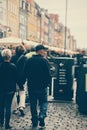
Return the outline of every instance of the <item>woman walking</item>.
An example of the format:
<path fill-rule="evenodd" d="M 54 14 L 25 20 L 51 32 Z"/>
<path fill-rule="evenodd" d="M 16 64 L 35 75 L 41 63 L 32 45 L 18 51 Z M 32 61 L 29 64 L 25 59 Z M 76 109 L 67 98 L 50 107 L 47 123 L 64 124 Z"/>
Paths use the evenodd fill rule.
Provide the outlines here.
<path fill-rule="evenodd" d="M 0 127 L 3 127 L 4 123 L 5 120 L 5 129 L 11 129 L 10 123 L 11 111 L 12 100 L 15 92 L 16 90 L 17 77 L 17 73 L 16 66 L 14 64 L 10 63 L 10 60 L 12 56 L 11 50 L 7 49 L 4 49 L 1 53 L 2 59 L 3 57 L 3 61 L 4 62 L 0 63 Z"/>

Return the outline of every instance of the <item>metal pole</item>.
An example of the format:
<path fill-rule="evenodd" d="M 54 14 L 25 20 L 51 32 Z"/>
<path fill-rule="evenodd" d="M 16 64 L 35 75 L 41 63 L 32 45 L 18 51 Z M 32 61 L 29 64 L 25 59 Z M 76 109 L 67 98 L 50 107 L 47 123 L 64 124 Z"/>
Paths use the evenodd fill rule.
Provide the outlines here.
<path fill-rule="evenodd" d="M 66 53 L 66 42 L 67 30 L 67 10 L 68 4 L 68 0 L 66 0 L 66 4 L 65 17 L 65 34 L 64 47 L 64 56 Z"/>

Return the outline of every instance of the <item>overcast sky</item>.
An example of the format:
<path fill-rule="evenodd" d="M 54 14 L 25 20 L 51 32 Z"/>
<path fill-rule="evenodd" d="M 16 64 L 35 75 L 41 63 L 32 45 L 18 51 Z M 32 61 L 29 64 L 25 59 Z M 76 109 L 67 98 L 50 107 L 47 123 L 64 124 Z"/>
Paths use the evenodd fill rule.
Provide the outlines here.
<path fill-rule="evenodd" d="M 68 2 L 67 7 L 67 27 L 70 28 L 71 34 L 72 35 L 73 35 L 77 42 L 77 47 L 80 48 L 87 48 L 87 0 L 67 0 L 67 4 Z M 59 16 L 59 22 L 62 22 L 65 26 L 65 20 L 66 4 L 66 0 L 35 0 L 40 6 L 42 8 L 48 9 L 48 13 L 57 13 Z"/>

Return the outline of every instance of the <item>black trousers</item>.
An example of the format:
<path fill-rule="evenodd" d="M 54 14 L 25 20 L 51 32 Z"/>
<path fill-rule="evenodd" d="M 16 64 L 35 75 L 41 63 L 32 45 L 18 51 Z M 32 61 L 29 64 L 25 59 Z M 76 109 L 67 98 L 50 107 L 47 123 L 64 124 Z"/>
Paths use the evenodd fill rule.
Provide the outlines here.
<path fill-rule="evenodd" d="M 8 125 L 10 121 L 11 113 L 11 109 L 12 101 L 14 94 L 14 92 L 6 94 L 0 94 L 0 123 L 3 124 L 4 124 L 4 118 L 5 120 L 5 125 Z"/>

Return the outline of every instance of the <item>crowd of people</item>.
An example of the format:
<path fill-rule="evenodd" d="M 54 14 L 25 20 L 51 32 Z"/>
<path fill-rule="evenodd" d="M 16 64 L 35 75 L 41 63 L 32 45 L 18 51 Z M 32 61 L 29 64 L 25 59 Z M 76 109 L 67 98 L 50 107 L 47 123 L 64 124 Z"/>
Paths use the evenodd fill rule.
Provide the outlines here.
<path fill-rule="evenodd" d="M 26 49 L 23 44 L 19 44 L 14 48 L 0 48 L 0 128 L 4 126 L 5 126 L 5 129 L 11 129 L 12 127 L 11 125 L 10 127 L 11 112 L 11 108 L 14 97 L 16 94 L 17 100 L 17 108 L 15 107 L 13 111 L 13 113 L 16 113 L 18 111 L 22 117 L 25 116 L 25 110 L 26 104 L 25 106 L 26 96 L 26 90 L 28 94 L 28 98 L 27 102 L 30 104 L 31 120 L 33 129 L 34 128 L 38 126 L 44 127 L 45 125 L 45 119 L 47 115 L 48 103 L 48 95 L 47 90 L 48 92 L 48 87 L 51 87 L 51 72 L 50 65 L 47 53 L 48 53 L 48 48 L 42 45 L 38 45 L 27 50 Z M 60 56 L 64 57 L 65 55 L 57 53 L 53 51 L 50 52 L 50 57 L 52 58 L 56 57 L 60 57 Z M 77 55 L 77 60 L 76 64 L 79 65 L 80 61 L 82 55 Z M 37 108 L 39 108 L 39 113 L 37 109 Z M 39 106 L 39 107 L 36 106 L 40 105 Z"/>
<path fill-rule="evenodd" d="M 25 97 L 26 99 L 25 90 L 25 83 L 27 83 L 27 90 L 29 95 L 29 99 L 28 101 L 30 104 L 31 117 L 32 127 L 37 127 L 39 123 L 39 126 L 44 127 L 45 125 L 45 118 L 47 115 L 48 102 L 47 95 L 47 87 L 49 86 L 50 82 L 50 67 L 49 62 L 47 58 L 47 52 L 48 48 L 47 48 L 42 45 L 38 45 L 29 52 L 26 53 L 26 50 L 24 46 L 22 45 L 17 45 L 15 49 L 15 53 L 12 53 L 11 49 L 3 49 L 0 54 L 0 127 L 3 127 L 5 124 L 5 129 L 11 129 L 12 126 L 10 126 L 11 110 L 12 103 L 15 93 L 19 93 L 20 100 L 18 102 L 17 111 L 18 109 L 23 117 L 25 115 L 24 111 L 25 105 Z M 37 109 L 37 105 L 39 105 L 39 114 L 37 110 Z"/>

